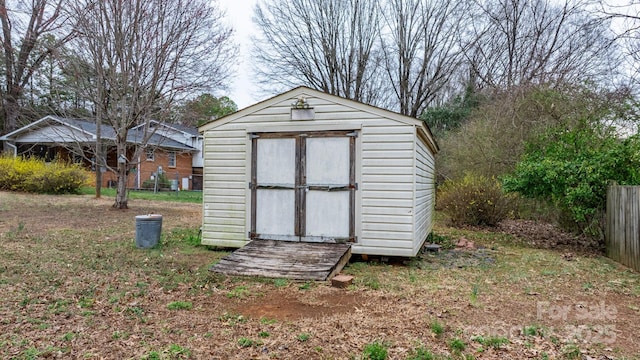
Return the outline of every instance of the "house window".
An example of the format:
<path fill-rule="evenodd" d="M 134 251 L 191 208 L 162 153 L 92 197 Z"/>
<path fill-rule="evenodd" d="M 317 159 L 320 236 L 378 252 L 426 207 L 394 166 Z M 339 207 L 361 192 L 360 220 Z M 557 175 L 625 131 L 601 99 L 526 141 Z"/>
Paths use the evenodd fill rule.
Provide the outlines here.
<path fill-rule="evenodd" d="M 176 152 L 171 151 L 173 152 L 168 152 L 168 166 L 171 167 L 176 167 Z"/>
<path fill-rule="evenodd" d="M 155 159 L 155 153 L 154 149 L 146 149 L 146 160 L 149 161 L 154 161 Z"/>

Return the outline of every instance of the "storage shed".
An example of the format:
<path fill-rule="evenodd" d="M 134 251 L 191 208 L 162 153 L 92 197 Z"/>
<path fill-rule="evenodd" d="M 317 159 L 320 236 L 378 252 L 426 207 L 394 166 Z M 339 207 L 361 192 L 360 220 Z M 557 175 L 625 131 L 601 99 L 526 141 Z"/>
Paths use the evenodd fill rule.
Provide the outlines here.
<path fill-rule="evenodd" d="M 439 149 L 429 129 L 423 121 L 379 108 L 304 87 L 299 87 L 201 126 L 199 130 L 204 134 L 204 168 L 202 244 L 225 247 L 241 247 L 255 239 L 331 243 L 351 243 L 351 253 L 388 256 L 415 256 L 432 230 L 435 193 L 434 155 Z"/>

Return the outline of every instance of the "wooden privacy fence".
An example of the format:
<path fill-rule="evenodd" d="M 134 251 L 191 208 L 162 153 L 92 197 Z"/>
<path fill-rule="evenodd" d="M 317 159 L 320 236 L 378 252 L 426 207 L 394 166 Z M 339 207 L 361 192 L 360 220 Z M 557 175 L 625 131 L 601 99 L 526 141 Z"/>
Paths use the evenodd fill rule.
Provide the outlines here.
<path fill-rule="evenodd" d="M 625 186 L 613 185 L 608 188 L 607 194 L 605 239 L 606 245 L 606 255 L 610 258 L 637 271 L 640 271 L 640 186 Z"/>

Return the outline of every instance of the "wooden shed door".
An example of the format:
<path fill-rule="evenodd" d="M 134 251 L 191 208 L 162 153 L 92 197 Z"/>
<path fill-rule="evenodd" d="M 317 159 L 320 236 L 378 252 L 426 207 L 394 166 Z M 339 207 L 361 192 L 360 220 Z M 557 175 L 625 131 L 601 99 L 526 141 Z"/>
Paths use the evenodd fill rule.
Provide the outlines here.
<path fill-rule="evenodd" d="M 250 235 L 251 239 L 264 239 L 315 242 L 342 242 L 355 241 L 354 218 L 356 185 L 354 160 L 355 150 L 355 133 L 342 131 L 333 132 L 283 133 L 266 133 L 252 134 L 252 180 L 250 186 L 252 190 L 252 229 Z"/>

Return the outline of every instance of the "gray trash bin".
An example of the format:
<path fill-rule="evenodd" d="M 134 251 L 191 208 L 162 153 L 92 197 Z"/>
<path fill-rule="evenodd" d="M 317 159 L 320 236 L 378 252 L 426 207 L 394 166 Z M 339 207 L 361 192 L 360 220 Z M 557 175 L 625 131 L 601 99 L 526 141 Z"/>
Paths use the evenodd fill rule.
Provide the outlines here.
<path fill-rule="evenodd" d="M 139 248 L 151 248 L 157 246 L 160 239 L 162 223 L 162 215 L 158 214 L 150 214 L 148 215 L 140 215 L 136 216 L 136 246 Z"/>

